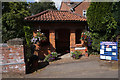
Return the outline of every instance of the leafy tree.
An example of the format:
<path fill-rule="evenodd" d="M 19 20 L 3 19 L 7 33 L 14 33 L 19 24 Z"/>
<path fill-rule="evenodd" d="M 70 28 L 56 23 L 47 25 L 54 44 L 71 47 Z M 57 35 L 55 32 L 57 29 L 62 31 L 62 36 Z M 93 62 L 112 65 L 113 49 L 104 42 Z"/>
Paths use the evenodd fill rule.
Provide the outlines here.
<path fill-rule="evenodd" d="M 33 3 L 19 2 L 3 2 L 2 5 L 2 32 L 3 30 L 2 34 L 2 38 L 3 40 L 1 41 L 5 42 L 10 39 L 15 38 L 21 38 L 25 37 L 24 34 L 23 26 L 27 25 L 26 24 L 24 20 L 24 17 L 29 16 L 32 14 L 36 14 L 47 9 L 56 9 L 55 4 L 52 2 L 43 2 L 35 3 L 37 2 Z"/>
<path fill-rule="evenodd" d="M 29 45 L 30 45 L 31 40 L 32 36 L 32 28 L 31 30 L 30 26 L 24 26 L 25 38 L 28 46 Z"/>
<path fill-rule="evenodd" d="M 39 3 L 36 2 L 34 3 L 30 3 L 30 8 L 29 9 L 30 11 L 33 15 L 41 12 L 48 9 L 55 9 L 56 11 L 57 7 L 56 9 L 55 4 L 54 2 L 37 2 Z"/>
<path fill-rule="evenodd" d="M 29 5 L 25 2 L 6 2 L 4 3 L 3 3 L 2 7 L 3 7 L 2 11 L 3 9 L 2 22 L 2 29 L 3 33 L 2 31 L 3 42 L 5 42 L 10 39 L 15 38 L 23 38 L 24 37 L 24 33 L 23 26 L 25 25 L 24 18 L 25 17 L 30 15 L 30 13 L 27 7 Z"/>
<path fill-rule="evenodd" d="M 2 14 L 9 12 L 10 12 L 10 10 L 9 3 L 7 2 L 3 2 L 2 5 Z"/>
<path fill-rule="evenodd" d="M 114 17 L 117 23 L 117 29 L 115 33 L 115 36 L 119 34 L 120 32 L 120 14 L 119 16 L 120 12 L 120 2 L 114 2 L 113 5 L 113 9 L 112 14 L 113 12 L 113 17 Z"/>
<path fill-rule="evenodd" d="M 91 31 L 92 41 L 93 39 L 92 44 L 92 49 L 95 50 L 99 51 L 100 47 L 100 41 L 115 41 L 113 40 L 117 37 L 115 36 L 119 33 L 116 33 L 116 32 L 118 28 L 118 23 L 117 18 L 119 15 L 113 12 L 117 12 L 118 8 L 119 3 L 118 5 L 118 3 L 108 2 L 93 2 L 92 4 L 91 2 L 89 9 L 88 7 L 87 16 L 87 22 L 89 27 L 90 33 Z M 116 5 L 117 3 L 117 7 Z"/>

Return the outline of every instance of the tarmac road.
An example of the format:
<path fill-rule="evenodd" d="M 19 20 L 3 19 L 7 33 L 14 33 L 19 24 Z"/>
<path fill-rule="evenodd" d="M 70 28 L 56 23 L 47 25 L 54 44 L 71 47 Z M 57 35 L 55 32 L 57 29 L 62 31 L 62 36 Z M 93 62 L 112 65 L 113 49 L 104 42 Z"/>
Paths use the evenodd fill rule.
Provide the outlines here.
<path fill-rule="evenodd" d="M 25 78 L 118 78 L 118 69 L 112 69 L 111 67 L 105 66 L 101 66 L 100 62 L 99 62 L 96 60 L 93 60 L 89 61 L 80 61 L 67 63 L 55 64 L 51 64 L 47 66 L 44 70 L 40 71 L 30 74 L 25 75 Z"/>

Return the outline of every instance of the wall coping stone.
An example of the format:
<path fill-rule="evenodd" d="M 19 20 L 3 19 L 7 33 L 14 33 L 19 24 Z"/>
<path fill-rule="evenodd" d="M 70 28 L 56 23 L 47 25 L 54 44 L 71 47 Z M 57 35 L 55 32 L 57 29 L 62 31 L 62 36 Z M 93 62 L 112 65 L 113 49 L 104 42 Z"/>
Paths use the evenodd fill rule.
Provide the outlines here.
<path fill-rule="evenodd" d="M 11 39 L 7 41 L 7 44 L 10 45 L 23 45 L 23 39 L 19 38 L 13 38 L 15 39 Z"/>
<path fill-rule="evenodd" d="M 0 43 L 0 47 L 8 47 L 8 44 L 6 43 Z"/>

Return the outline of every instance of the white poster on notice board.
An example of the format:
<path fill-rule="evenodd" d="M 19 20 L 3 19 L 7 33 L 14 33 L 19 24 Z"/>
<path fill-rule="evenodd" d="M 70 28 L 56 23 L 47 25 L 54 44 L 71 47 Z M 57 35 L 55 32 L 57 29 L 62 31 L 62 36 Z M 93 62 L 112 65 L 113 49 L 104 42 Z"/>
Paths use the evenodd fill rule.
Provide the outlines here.
<path fill-rule="evenodd" d="M 100 55 L 100 59 L 106 59 L 106 57 L 102 55 Z"/>
<path fill-rule="evenodd" d="M 101 49 L 100 52 L 100 54 L 104 54 L 104 50 Z"/>
<path fill-rule="evenodd" d="M 104 45 L 103 44 L 101 48 L 104 49 Z"/>
<path fill-rule="evenodd" d="M 116 52 L 112 52 L 112 55 L 116 55 Z"/>
<path fill-rule="evenodd" d="M 106 60 L 111 60 L 111 56 L 106 56 Z"/>
<path fill-rule="evenodd" d="M 112 46 L 112 49 L 117 49 L 117 46 Z"/>
<path fill-rule="evenodd" d="M 106 51 L 112 51 L 112 49 L 110 48 L 106 48 Z"/>

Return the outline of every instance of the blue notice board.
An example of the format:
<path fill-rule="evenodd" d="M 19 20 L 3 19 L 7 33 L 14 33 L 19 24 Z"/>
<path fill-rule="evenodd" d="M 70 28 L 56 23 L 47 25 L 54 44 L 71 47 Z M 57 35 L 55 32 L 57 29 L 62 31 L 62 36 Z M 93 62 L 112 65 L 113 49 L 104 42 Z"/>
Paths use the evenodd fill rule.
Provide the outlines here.
<path fill-rule="evenodd" d="M 117 48 L 118 44 L 117 42 L 100 42 L 100 59 L 107 60 L 114 60 L 118 61 L 118 46 Z"/>

